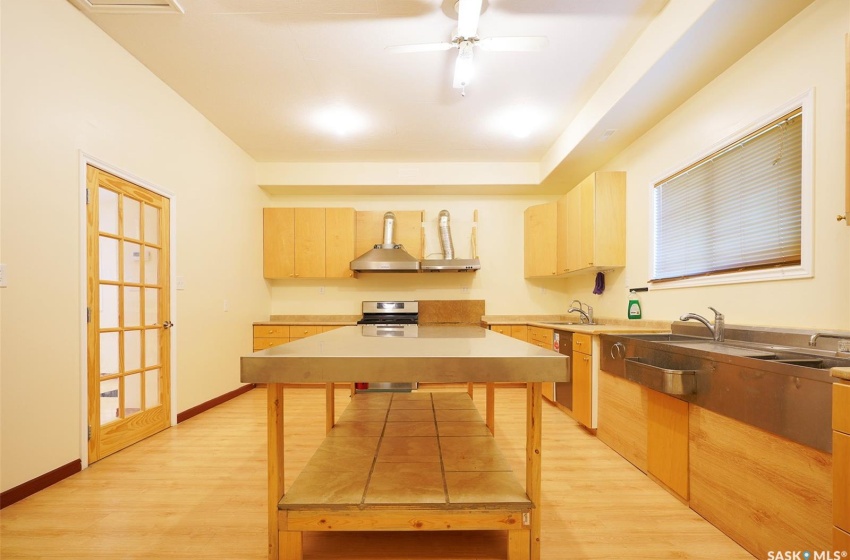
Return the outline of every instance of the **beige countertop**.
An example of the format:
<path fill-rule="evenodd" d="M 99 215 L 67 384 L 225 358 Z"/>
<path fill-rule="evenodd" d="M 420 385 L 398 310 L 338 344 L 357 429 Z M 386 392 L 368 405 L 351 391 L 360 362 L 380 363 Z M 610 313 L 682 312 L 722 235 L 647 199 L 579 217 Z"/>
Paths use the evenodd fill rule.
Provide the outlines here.
<path fill-rule="evenodd" d="M 829 370 L 832 376 L 843 380 L 850 381 L 850 367 L 836 367 Z"/>
<path fill-rule="evenodd" d="M 241 358 L 241 380 L 246 383 L 373 382 L 480 382 L 497 381 L 512 382 L 567 381 L 569 377 L 569 361 L 568 357 L 480 327 L 464 326 L 420 326 L 406 329 L 406 336 L 375 336 L 368 326 L 350 326 L 267 349 Z"/>
<path fill-rule="evenodd" d="M 598 319 L 599 323 L 594 325 L 578 324 L 577 318 L 571 315 L 565 316 L 543 316 L 539 315 L 519 316 L 506 316 L 486 315 L 482 317 L 482 322 L 491 325 L 495 324 L 510 325 L 527 325 L 566 331 L 585 333 L 593 335 L 608 333 L 647 332 L 670 332 L 670 322 L 640 320 L 617 319 L 603 318 Z M 558 324 L 564 322 L 575 322 L 575 324 Z"/>
<path fill-rule="evenodd" d="M 355 325 L 361 317 L 360 315 L 272 315 L 268 321 L 262 321 L 254 322 L 253 325 L 290 325 L 303 326 L 307 325 L 328 326 L 344 326 Z"/>

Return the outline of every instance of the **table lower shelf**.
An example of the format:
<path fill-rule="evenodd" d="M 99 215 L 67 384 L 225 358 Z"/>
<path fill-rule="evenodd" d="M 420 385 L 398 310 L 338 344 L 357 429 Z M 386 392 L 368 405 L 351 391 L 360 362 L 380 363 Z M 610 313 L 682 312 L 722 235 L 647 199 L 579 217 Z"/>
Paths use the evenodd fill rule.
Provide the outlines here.
<path fill-rule="evenodd" d="M 466 393 L 438 392 L 357 394 L 277 506 L 283 558 L 300 558 L 300 531 L 319 531 L 509 530 L 509 547 L 526 553 L 509 554 L 510 559 L 527 557 L 529 533 L 529 515 L 534 506 L 507 463 L 471 399 Z"/>

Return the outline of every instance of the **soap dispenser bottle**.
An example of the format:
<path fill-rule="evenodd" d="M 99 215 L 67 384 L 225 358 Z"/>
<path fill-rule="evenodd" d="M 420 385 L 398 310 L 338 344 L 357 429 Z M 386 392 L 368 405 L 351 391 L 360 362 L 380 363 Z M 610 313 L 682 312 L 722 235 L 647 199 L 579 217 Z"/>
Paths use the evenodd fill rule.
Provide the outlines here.
<path fill-rule="evenodd" d="M 627 315 L 628 319 L 641 319 L 642 313 L 640 302 L 637 293 L 637 289 L 633 289 L 629 291 L 631 295 L 629 299 Z"/>

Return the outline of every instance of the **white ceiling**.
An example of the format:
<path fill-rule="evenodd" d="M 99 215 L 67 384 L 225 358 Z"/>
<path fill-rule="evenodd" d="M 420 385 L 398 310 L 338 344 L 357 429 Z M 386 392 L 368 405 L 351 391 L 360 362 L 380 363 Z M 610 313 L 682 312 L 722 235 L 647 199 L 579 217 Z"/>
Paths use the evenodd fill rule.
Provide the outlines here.
<path fill-rule="evenodd" d="M 457 50 L 401 54 L 385 51 L 385 46 L 449 41 L 456 23 L 452 0 L 179 0 L 185 13 L 96 12 L 83 0 L 70 1 L 259 162 L 421 164 L 429 162 L 509 162 L 540 165 L 531 183 L 570 184 L 606 161 L 812 1 L 803 0 L 633 0 L 485 0 L 478 28 L 479 37 L 526 35 L 548 37 L 549 46 L 540 52 L 475 52 L 475 77 L 463 97 L 451 84 Z M 317 130 L 312 119 L 316 111 L 342 105 L 361 113 L 367 124 L 362 131 L 341 135 Z M 494 120 L 503 112 L 523 106 L 542 116 L 538 128 L 521 139 L 495 127 Z M 648 63 L 631 65 L 639 75 L 630 77 L 622 61 L 648 51 L 657 38 L 641 35 L 648 27 L 656 36 L 669 35 L 667 46 Z M 674 25 L 661 19 L 674 10 L 691 10 L 696 16 L 679 18 Z M 605 130 L 616 130 L 608 141 L 599 142 Z"/>

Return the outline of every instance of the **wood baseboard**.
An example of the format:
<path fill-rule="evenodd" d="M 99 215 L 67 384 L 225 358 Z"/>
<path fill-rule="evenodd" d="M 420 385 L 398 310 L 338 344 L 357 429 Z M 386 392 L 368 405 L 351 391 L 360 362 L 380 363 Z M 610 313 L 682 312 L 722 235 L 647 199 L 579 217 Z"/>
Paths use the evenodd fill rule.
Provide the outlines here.
<path fill-rule="evenodd" d="M 255 384 L 248 383 L 237 389 L 224 394 L 205 402 L 181 412 L 177 414 L 177 422 L 178 424 L 215 407 L 225 402 L 241 395 L 255 388 Z"/>
<path fill-rule="evenodd" d="M 0 493 L 0 510 L 36 493 L 82 470 L 80 458 L 69 463 L 15 487 L 4 492 Z"/>

